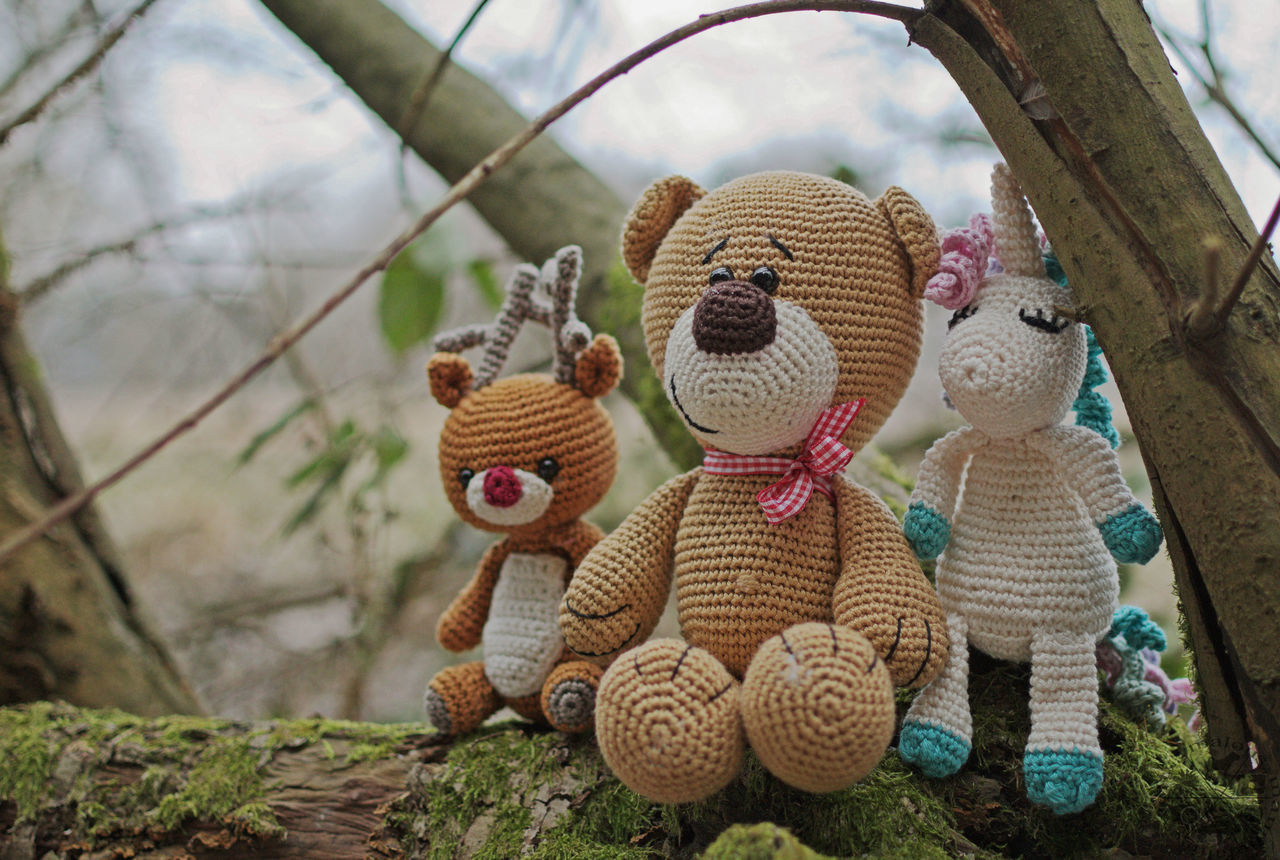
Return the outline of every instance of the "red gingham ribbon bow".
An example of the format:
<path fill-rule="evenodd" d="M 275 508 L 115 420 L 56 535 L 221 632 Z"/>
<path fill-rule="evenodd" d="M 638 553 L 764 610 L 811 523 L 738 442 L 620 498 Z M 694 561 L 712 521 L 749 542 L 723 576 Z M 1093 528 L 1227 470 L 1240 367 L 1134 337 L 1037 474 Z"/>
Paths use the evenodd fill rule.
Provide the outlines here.
<path fill-rule="evenodd" d="M 741 475 L 778 474 L 784 477 L 759 492 L 757 498 L 769 523 L 776 524 L 798 514 L 807 504 L 815 489 L 830 498 L 834 498 L 830 476 L 841 470 L 852 460 L 855 453 L 838 441 L 865 403 L 865 397 L 827 408 L 819 417 L 808 437 L 800 455 L 796 459 L 743 455 L 709 449 L 705 452 L 703 466 L 706 473 L 721 475 Z"/>

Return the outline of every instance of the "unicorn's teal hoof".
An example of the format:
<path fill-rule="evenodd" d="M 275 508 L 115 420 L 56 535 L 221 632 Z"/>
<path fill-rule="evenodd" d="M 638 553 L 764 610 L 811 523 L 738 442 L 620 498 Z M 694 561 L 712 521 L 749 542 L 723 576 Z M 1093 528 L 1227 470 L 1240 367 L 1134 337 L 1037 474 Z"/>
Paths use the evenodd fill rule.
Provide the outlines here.
<path fill-rule="evenodd" d="M 1045 806 L 1058 815 L 1077 813 L 1094 803 L 1103 781 L 1103 761 L 1100 753 L 1084 752 L 1077 749 L 1066 750 L 1037 749 L 1026 751 L 1024 758 L 1024 772 L 1027 794 L 1033 802 Z"/>
<path fill-rule="evenodd" d="M 934 723 L 921 721 L 904 721 L 900 734 L 898 748 L 900 758 L 914 766 L 927 776 L 934 778 L 942 778 L 955 774 L 966 762 L 971 750 L 971 743 L 957 734 Z"/>

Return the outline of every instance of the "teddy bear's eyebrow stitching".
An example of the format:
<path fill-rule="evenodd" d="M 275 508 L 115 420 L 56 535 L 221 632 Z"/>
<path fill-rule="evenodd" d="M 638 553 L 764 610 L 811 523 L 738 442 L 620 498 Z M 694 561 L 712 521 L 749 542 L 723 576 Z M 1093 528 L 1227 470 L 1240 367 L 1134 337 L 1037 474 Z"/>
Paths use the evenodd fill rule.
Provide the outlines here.
<path fill-rule="evenodd" d="M 767 237 L 772 245 L 783 253 L 790 262 L 795 260 L 794 254 L 786 247 L 774 236 L 771 234 L 767 234 Z"/>
<path fill-rule="evenodd" d="M 707 264 L 711 262 L 713 256 L 727 245 L 731 237 L 726 237 L 713 247 L 703 259 L 702 264 Z"/>

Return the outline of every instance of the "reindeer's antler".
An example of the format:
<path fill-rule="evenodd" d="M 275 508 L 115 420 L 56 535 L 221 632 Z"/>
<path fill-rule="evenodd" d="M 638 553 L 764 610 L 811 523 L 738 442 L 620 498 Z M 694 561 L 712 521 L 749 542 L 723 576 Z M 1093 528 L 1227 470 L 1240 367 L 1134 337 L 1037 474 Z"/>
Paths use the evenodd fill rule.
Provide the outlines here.
<path fill-rule="evenodd" d="M 994 230 L 996 253 L 1005 271 L 1011 274 L 1028 276 L 1045 277 L 1046 273 L 1030 209 L 1020 188 L 1009 167 L 1001 162 L 994 166 L 992 174 L 992 201 L 994 213 Z"/>
<path fill-rule="evenodd" d="M 574 384 L 574 370 L 577 354 L 585 348 L 591 339 L 591 331 L 576 315 L 575 306 L 577 285 L 581 269 L 581 248 L 571 245 L 561 249 L 545 264 L 541 273 L 533 265 L 523 264 L 517 267 L 506 287 L 506 299 L 493 323 L 472 325 L 440 334 L 432 341 L 436 351 L 455 352 L 485 344 L 486 349 L 473 385 L 473 391 L 492 383 L 505 364 L 512 343 L 525 321 L 532 320 L 548 326 L 552 330 L 555 346 L 553 373 L 557 382 Z M 550 303 L 542 303 L 534 292 L 540 285 Z"/>

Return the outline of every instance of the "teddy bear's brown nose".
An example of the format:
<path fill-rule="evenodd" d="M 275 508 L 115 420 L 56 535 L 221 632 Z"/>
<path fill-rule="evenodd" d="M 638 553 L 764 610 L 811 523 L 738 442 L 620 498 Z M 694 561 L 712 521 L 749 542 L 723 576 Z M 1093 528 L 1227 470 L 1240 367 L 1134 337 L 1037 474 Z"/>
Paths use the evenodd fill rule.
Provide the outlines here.
<path fill-rule="evenodd" d="M 694 339 L 699 351 L 715 354 L 741 354 L 755 352 L 773 342 L 776 334 L 776 313 L 772 299 L 764 290 L 750 283 L 741 281 L 727 281 L 715 285 L 706 290 L 695 306 L 692 326 Z"/>

